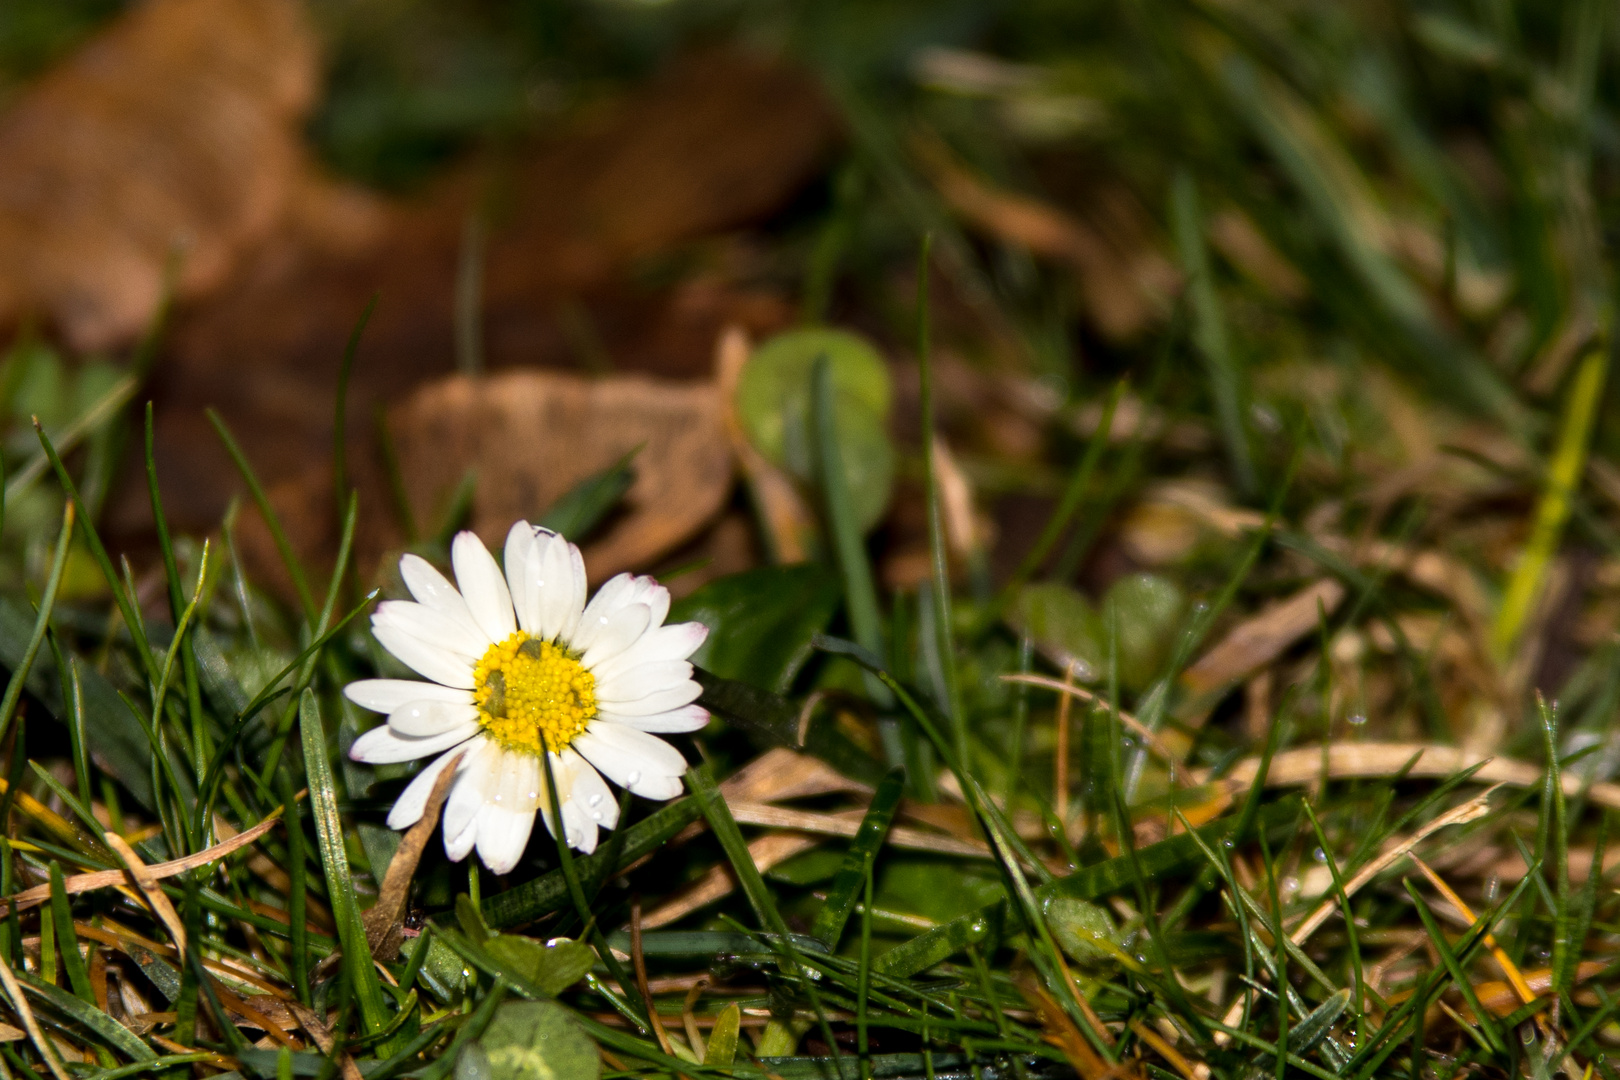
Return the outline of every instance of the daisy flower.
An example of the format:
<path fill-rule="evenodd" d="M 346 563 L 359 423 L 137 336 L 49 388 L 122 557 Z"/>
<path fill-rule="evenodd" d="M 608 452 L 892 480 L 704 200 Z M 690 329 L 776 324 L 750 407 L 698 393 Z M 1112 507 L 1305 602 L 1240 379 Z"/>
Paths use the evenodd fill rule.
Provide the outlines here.
<path fill-rule="evenodd" d="M 556 533 L 519 520 L 508 533 L 504 552 L 505 574 L 476 535 L 463 531 L 453 540 L 451 556 L 458 589 L 424 559 L 407 553 L 400 562 L 401 576 L 416 601 L 384 601 L 371 620 L 380 645 L 427 680 L 371 679 L 348 684 L 348 699 L 389 719 L 356 740 L 350 752 L 354 760 L 380 765 L 440 755 L 406 786 L 386 820 L 391 829 L 405 829 L 420 819 L 439 774 L 454 761 L 455 774 L 441 819 L 446 853 L 457 862 L 474 850 L 496 874 L 512 871 L 526 847 L 537 811 L 555 836 L 542 752 L 549 752 L 566 843 L 586 853 L 595 849 L 599 830 L 616 826 L 619 806 L 603 777 L 639 796 L 665 801 L 681 793 L 686 761 L 680 752 L 656 735 L 699 730 L 708 721 L 688 659 L 708 633 L 701 623 L 664 624 L 671 594 L 651 578 L 621 574 L 605 583 L 587 605 L 585 571 L 579 548 Z"/>

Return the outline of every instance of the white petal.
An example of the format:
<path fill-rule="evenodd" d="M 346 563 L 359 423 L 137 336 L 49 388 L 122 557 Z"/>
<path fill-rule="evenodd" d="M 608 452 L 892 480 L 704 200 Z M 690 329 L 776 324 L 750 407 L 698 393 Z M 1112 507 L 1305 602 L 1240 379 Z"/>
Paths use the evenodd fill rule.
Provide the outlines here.
<path fill-rule="evenodd" d="M 577 626 L 585 598 L 585 583 L 581 564 L 577 573 L 575 562 L 578 551 L 561 536 L 543 530 L 535 541 L 541 564 L 533 580 L 538 608 L 539 636 L 548 640 L 554 639 L 566 632 L 571 635 Z"/>
<path fill-rule="evenodd" d="M 423 768 L 411 781 L 399 795 L 386 820 L 387 827 L 397 830 L 405 829 L 420 820 L 437 779 L 444 769 L 458 756 L 453 750 L 444 754 Z"/>
<path fill-rule="evenodd" d="M 592 627 L 599 629 L 605 619 L 631 601 L 634 591 L 634 577 L 628 573 L 620 573 L 603 584 L 585 607 L 576 629 L 570 636 L 569 643 L 578 651 L 588 647 L 596 632 Z"/>
<path fill-rule="evenodd" d="M 678 750 L 654 736 L 628 727 L 598 720 L 574 740 L 573 747 L 608 778 L 635 794 L 654 799 L 669 799 L 680 793 L 680 778 L 688 766 Z"/>
<path fill-rule="evenodd" d="M 429 737 L 418 738 L 400 735 L 387 725 L 381 725 L 361 735 L 351 746 L 350 757 L 354 760 L 371 764 L 389 764 L 413 760 L 435 754 L 464 742 L 478 733 L 479 725 L 471 721 Z"/>
<path fill-rule="evenodd" d="M 609 707 L 614 703 L 640 700 L 654 693 L 679 687 L 692 679 L 693 666 L 685 660 L 670 660 L 644 664 L 610 677 L 597 676 L 595 695 L 598 701 Z"/>
<path fill-rule="evenodd" d="M 508 752 L 502 755 L 499 778 L 493 790 L 485 788 L 485 804 L 479 815 L 477 845 L 480 857 L 493 873 L 502 874 L 510 872 L 520 859 L 532 829 L 540 787 L 538 759 L 528 755 Z"/>
<path fill-rule="evenodd" d="M 588 586 L 586 573 L 580 549 L 574 543 L 567 543 L 567 553 L 569 562 L 570 602 L 566 610 L 563 626 L 558 630 L 557 637 L 564 641 L 571 641 L 578 627 L 585 604 Z"/>
<path fill-rule="evenodd" d="M 670 608 L 670 595 L 667 589 L 660 585 L 650 576 L 633 576 L 622 573 L 604 585 L 592 602 L 599 614 L 609 615 L 627 605 L 637 603 L 647 604 L 652 613 L 650 626 L 659 626 Z"/>
<path fill-rule="evenodd" d="M 456 536 L 452 544 L 452 560 L 457 582 L 477 625 L 495 642 L 503 641 L 515 631 L 516 625 L 512 603 L 505 579 L 493 557 L 474 533 L 464 530 Z"/>
<path fill-rule="evenodd" d="M 380 625 L 391 626 L 432 645 L 455 652 L 475 661 L 487 651 L 490 642 L 478 631 L 424 605 L 407 601 L 385 601 L 379 605 L 371 620 L 374 628 Z"/>
<path fill-rule="evenodd" d="M 486 738 L 477 741 L 462 758 L 451 793 L 444 806 L 442 824 L 448 853 L 451 839 L 460 840 L 464 832 L 474 824 L 485 803 L 485 794 L 503 753 L 499 745 Z M 473 842 L 468 839 L 468 851 Z"/>
<path fill-rule="evenodd" d="M 618 804 L 611 790 L 596 769 L 571 749 L 563 754 L 573 773 L 573 784 L 571 800 L 591 823 L 604 829 L 614 829 L 618 820 Z"/>
<path fill-rule="evenodd" d="M 571 801 L 562 805 L 562 813 L 565 829 L 565 840 L 569 846 L 587 854 L 593 853 L 597 845 L 599 830 L 578 805 Z"/>
<path fill-rule="evenodd" d="M 647 603 L 651 611 L 650 627 L 660 627 L 667 616 L 671 605 L 671 596 L 669 590 L 652 579 L 647 577 L 649 586 L 642 598 L 642 602 Z"/>
<path fill-rule="evenodd" d="M 375 712 L 390 713 L 404 705 L 414 701 L 429 700 L 457 703 L 473 703 L 472 694 L 466 690 L 412 680 L 384 679 L 371 679 L 352 682 L 345 687 L 345 695 L 356 704 Z"/>
<path fill-rule="evenodd" d="M 399 660 L 425 677 L 441 684 L 466 690 L 474 688 L 473 664 L 460 655 L 422 641 L 393 626 L 384 624 L 373 626 L 373 633 L 379 643 Z"/>
<path fill-rule="evenodd" d="M 532 636 L 537 636 L 539 604 L 534 582 L 538 575 L 540 556 L 535 529 L 528 522 L 520 520 L 512 525 L 506 540 L 504 552 L 504 565 L 509 592 L 519 628 Z"/>
<path fill-rule="evenodd" d="M 641 698 L 631 701 L 617 701 L 612 704 L 612 711 L 620 715 L 636 717 L 666 713 L 696 701 L 701 696 L 702 688 L 697 682 L 688 680 L 658 690 Z"/>
<path fill-rule="evenodd" d="M 449 831 L 444 832 L 444 838 L 446 854 L 451 861 L 458 862 L 466 858 L 472 851 L 478 833 L 478 820 L 476 816 L 472 821 L 467 822 L 460 832 L 453 835 Z M 458 780 L 458 786 L 467 782 Z"/>
<path fill-rule="evenodd" d="M 699 730 L 706 726 L 710 718 L 709 711 L 696 704 L 690 704 L 677 709 L 645 716 L 630 716 L 604 709 L 598 713 L 596 719 L 633 728 L 650 733 L 667 734 L 691 732 Z"/>
<path fill-rule="evenodd" d="M 476 705 L 469 703 L 454 704 L 440 701 L 420 700 L 407 703 L 389 714 L 388 726 L 399 735 L 421 737 L 436 735 L 478 719 L 479 711 Z"/>
<path fill-rule="evenodd" d="M 515 868 L 525 849 L 532 830 L 535 817 L 535 813 L 517 814 L 491 805 L 485 807 L 478 818 L 476 845 L 480 858 L 491 872 L 500 875 L 508 874 Z"/>
<path fill-rule="evenodd" d="M 407 554 L 401 558 L 400 569 L 401 577 L 414 598 L 427 607 L 442 614 L 477 634 L 483 635 L 460 592 L 434 567 L 419 555 Z"/>
<path fill-rule="evenodd" d="M 687 659 L 702 645 L 709 632 L 708 627 L 696 621 L 649 628 L 635 643 L 618 656 L 597 666 L 592 672 L 599 681 L 609 679 L 615 674 L 645 663 Z"/>
<path fill-rule="evenodd" d="M 584 649 L 579 662 L 589 671 L 596 664 L 619 655 L 639 638 L 648 627 L 651 613 L 647 605 L 635 602 L 607 615 L 593 616 L 587 611 L 575 640 L 575 648 Z"/>

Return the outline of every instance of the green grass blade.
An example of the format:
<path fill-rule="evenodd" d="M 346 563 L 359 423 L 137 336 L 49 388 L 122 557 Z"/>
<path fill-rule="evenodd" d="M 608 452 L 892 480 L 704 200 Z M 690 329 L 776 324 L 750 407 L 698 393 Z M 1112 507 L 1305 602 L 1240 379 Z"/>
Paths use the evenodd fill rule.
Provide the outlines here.
<path fill-rule="evenodd" d="M 16 975 L 24 990 L 43 1001 L 53 1009 L 83 1025 L 106 1043 L 134 1061 L 151 1063 L 157 1060 L 156 1053 L 128 1029 L 94 1006 L 93 1002 L 89 1004 L 28 972 L 16 971 Z"/>
<path fill-rule="evenodd" d="M 297 593 L 306 618 L 314 622 L 316 610 L 305 570 L 293 550 L 284 528 L 256 474 L 220 415 L 214 409 L 206 409 L 205 413 L 232 459 L 265 523 Z"/>
<path fill-rule="evenodd" d="M 1493 1051 L 1499 1054 L 1506 1053 L 1506 1044 L 1502 1034 L 1491 1015 L 1480 1003 L 1472 982 L 1451 947 L 1422 894 L 1408 878 L 1403 883 L 1436 951 L 1455 985 L 1474 1014 L 1476 1021 Z M 1478 933 L 1483 938 L 1484 929 Z"/>
<path fill-rule="evenodd" d="M 588 536 L 630 489 L 635 479 L 634 460 L 644 447 L 637 446 L 607 468 L 582 480 L 553 503 L 539 520 L 540 524 L 576 542 Z"/>
<path fill-rule="evenodd" d="M 144 625 L 133 594 L 128 593 L 105 548 L 76 486 L 52 444 L 36 421 L 36 433 L 68 499 L 78 507 L 75 519 L 98 566 L 112 592 L 121 614 L 135 642 L 138 655 L 150 684 L 154 686 L 160 679 Z"/>
<path fill-rule="evenodd" d="M 904 771 L 894 769 L 884 779 L 875 792 L 842 864 L 828 889 L 827 899 L 817 914 L 810 933 L 830 950 L 835 950 L 848 919 L 857 903 L 858 894 L 868 880 L 877 855 L 886 836 L 904 787 Z"/>
<path fill-rule="evenodd" d="M 132 375 L 127 375 L 117 381 L 75 420 L 60 430 L 52 441 L 57 453 L 69 453 L 116 415 L 133 397 L 140 384 L 140 379 Z M 43 451 L 5 480 L 0 506 L 13 503 L 37 481 L 51 465 L 50 455 Z"/>
<path fill-rule="evenodd" d="M 1043 528 L 1035 543 L 1001 591 L 995 608 L 998 612 L 1005 609 L 1023 584 L 1029 581 L 1044 564 L 1080 506 L 1098 464 L 1108 444 L 1117 407 L 1126 390 L 1127 382 L 1119 380 L 1104 401 L 1101 417 L 1076 468 L 1072 473 L 1055 509 Z"/>
<path fill-rule="evenodd" d="M 74 926 L 71 908 L 65 889 L 63 875 L 60 864 L 53 860 L 50 865 L 50 886 L 54 928 L 57 935 L 60 955 L 72 989 L 81 1001 L 95 1008 L 96 1001 L 83 958 L 80 954 L 78 938 Z"/>
<path fill-rule="evenodd" d="M 20 663 L 15 666 L 0 701 L 0 740 L 4 739 L 20 700 L 35 659 L 47 633 L 56 598 L 66 564 L 75 518 L 74 502 L 70 502 L 63 510 L 63 520 L 51 568 L 41 600 L 36 621 Z"/>
<path fill-rule="evenodd" d="M 1260 491 L 1245 420 L 1242 377 L 1229 341 L 1226 320 L 1216 287 L 1204 236 L 1205 223 L 1194 179 L 1184 171 L 1178 173 L 1172 184 L 1170 214 L 1172 229 L 1191 301 L 1193 340 L 1204 362 L 1212 394 L 1215 415 L 1236 489 L 1245 499 L 1252 499 Z"/>
<path fill-rule="evenodd" d="M 934 415 L 928 268 L 932 241 L 925 233 L 918 256 L 917 345 L 920 385 L 920 403 L 923 468 L 928 527 L 934 642 L 945 692 L 940 703 L 946 712 L 958 761 L 965 765 L 968 760 L 968 729 L 957 676 L 948 554 L 943 522 L 935 457 L 936 437 Z"/>
<path fill-rule="evenodd" d="M 307 688 L 302 694 L 299 711 L 303 753 L 311 812 L 316 824 L 320 859 L 327 885 L 327 894 L 343 951 L 343 970 L 368 1035 L 385 1030 L 389 1018 L 357 905 L 349 867 L 333 774 L 327 754 L 326 735 L 315 694 Z"/>
<path fill-rule="evenodd" d="M 699 802 L 689 797 L 666 805 L 625 831 L 624 840 L 612 865 L 613 853 L 606 844 L 597 853 L 574 860 L 582 879 L 605 880 L 619 869 L 654 851 L 703 814 Z M 487 924 L 496 929 L 518 926 L 559 910 L 571 901 L 566 877 L 559 869 L 482 900 L 480 909 Z"/>
<path fill-rule="evenodd" d="M 884 645 L 882 624 L 872 572 L 851 499 L 837 431 L 836 409 L 830 363 L 824 355 L 816 360 L 812 373 L 812 418 L 815 437 L 816 465 L 834 555 L 843 580 L 847 613 L 854 637 L 863 646 L 882 656 Z M 886 703 L 887 697 L 880 684 L 868 677 L 868 690 L 875 702 Z"/>
<path fill-rule="evenodd" d="M 1585 469 L 1588 452 L 1610 360 L 1610 347 L 1595 347 L 1582 361 L 1572 384 L 1560 424 L 1556 449 L 1548 466 L 1546 485 L 1537 506 L 1531 533 L 1515 566 L 1491 631 L 1491 644 L 1498 661 L 1506 661 L 1541 593 L 1546 573 L 1560 542 L 1570 512 L 1571 502 Z"/>
<path fill-rule="evenodd" d="M 292 983 L 299 1000 L 307 1006 L 310 1002 L 310 973 L 307 918 L 307 877 L 304 833 L 299 804 L 294 795 L 292 778 L 284 771 L 278 773 L 276 778 L 284 809 L 284 823 L 287 847 L 287 871 L 290 881 L 287 899 L 288 933 L 290 948 L 288 963 Z"/>

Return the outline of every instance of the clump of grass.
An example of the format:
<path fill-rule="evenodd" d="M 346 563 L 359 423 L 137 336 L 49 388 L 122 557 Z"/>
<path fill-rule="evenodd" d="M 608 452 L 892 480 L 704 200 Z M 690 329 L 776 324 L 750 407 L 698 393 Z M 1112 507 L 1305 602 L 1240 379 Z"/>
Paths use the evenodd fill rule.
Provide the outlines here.
<path fill-rule="evenodd" d="M 0 544 L 3 782 L 0 1071 L 70 1075 L 411 1076 L 1152 1077 L 1612 1075 L 1620 923 L 1606 855 L 1617 768 L 1616 534 L 1606 228 L 1613 159 L 1602 8 L 1577 2 L 1481 20 L 1441 7 L 1375 25 L 1358 14 L 1240 4 L 1098 15 L 1086 35 L 1045 9 L 998 16 L 1013 69 L 982 56 L 923 57 L 921 89 L 834 62 L 838 35 L 803 34 L 850 116 L 850 157 L 807 264 L 812 311 L 889 323 L 918 370 L 920 438 L 902 457 L 899 501 L 914 500 L 924 569 L 896 585 L 896 551 L 864 531 L 858 362 L 819 354 L 790 394 L 803 468 L 778 478 L 803 501 L 814 559 L 710 581 L 675 612 L 711 625 L 699 675 L 716 724 L 689 740 L 687 795 L 662 806 L 626 798 L 618 828 L 588 857 L 538 839 L 509 877 L 447 862 L 427 830 L 404 839 L 381 825 L 406 768 L 357 765 L 344 752 L 368 722 L 339 692 L 384 665 L 360 618 L 380 594 L 353 567 L 359 506 L 335 461 L 344 530 L 329 575 L 302 566 L 228 426 L 212 418 L 284 560 L 295 603 L 256 591 L 227 528 L 203 545 L 169 534 L 145 415 L 144 463 L 159 558 L 138 569 L 104 546 L 97 525 L 144 365 L 68 367 L 30 338 L 11 351 L 0 390 L 13 424 Z M 1090 311 L 1082 333 L 1065 298 L 1155 252 L 1156 228 L 1186 288 L 1147 304 L 1132 337 Z M 970 511 L 1012 494 L 1048 496 L 1050 516 L 1000 577 Z M 550 521 L 583 539 L 629 486 L 630 458 L 549 508 Z M 1136 251 L 1062 181 L 1081 165 L 1148 222 Z M 476 490 L 470 483 L 418 547 L 436 560 Z M 1036 451 L 996 443 L 1007 399 L 1021 401 Z M 960 380 L 995 391 L 962 406 Z"/>

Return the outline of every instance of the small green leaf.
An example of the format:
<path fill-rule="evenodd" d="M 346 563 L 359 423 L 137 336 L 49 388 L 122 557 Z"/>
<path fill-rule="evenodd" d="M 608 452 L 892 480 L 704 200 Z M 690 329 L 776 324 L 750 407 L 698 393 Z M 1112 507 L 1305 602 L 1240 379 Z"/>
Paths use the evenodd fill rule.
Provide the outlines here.
<path fill-rule="evenodd" d="M 510 934 L 500 934 L 483 943 L 483 949 L 503 967 L 547 995 L 554 996 L 581 979 L 590 971 L 596 959 L 592 950 L 581 942 L 565 938 L 557 938 L 544 942 L 532 938 Z"/>
<path fill-rule="evenodd" d="M 1121 577 L 1109 587 L 1101 605 L 1105 620 L 1110 610 L 1117 617 L 1119 674 L 1122 685 L 1133 691 L 1144 690 L 1159 673 L 1174 643 L 1177 629 L 1186 607 L 1186 597 L 1175 583 L 1161 576 L 1143 573 Z"/>
<path fill-rule="evenodd" d="M 785 332 L 759 346 L 742 372 L 736 395 L 737 415 L 748 438 L 765 456 L 808 484 L 815 476 L 814 434 L 811 421 L 811 372 L 818 357 L 825 356 L 830 367 L 842 462 L 854 515 L 863 533 L 883 516 L 893 483 L 896 458 L 885 427 L 893 393 L 887 368 L 878 352 L 862 338 L 842 330 L 804 329 Z"/>
<path fill-rule="evenodd" d="M 478 906 L 467 893 L 457 895 L 455 906 L 455 913 L 460 927 L 470 940 L 476 943 L 481 943 L 495 935 L 486 923 Z"/>
<path fill-rule="evenodd" d="M 708 1066 L 719 1067 L 730 1067 L 735 1059 L 740 1027 L 740 1007 L 734 1002 L 727 1005 L 717 1017 L 708 1042 L 703 1063 Z"/>
<path fill-rule="evenodd" d="M 708 627 L 711 633 L 690 661 L 724 678 L 740 680 L 777 693 L 786 693 L 811 652 L 811 637 L 825 629 L 842 596 L 838 576 L 822 565 L 804 564 L 793 566 L 759 568 L 723 577 L 707 584 L 673 606 L 667 622 L 697 621 Z"/>
<path fill-rule="evenodd" d="M 1025 587 L 1019 593 L 1008 614 L 1008 621 L 1023 635 L 1031 638 L 1050 659 L 1061 666 L 1073 665 L 1076 679 L 1092 683 L 1102 677 L 1105 666 L 1101 642 L 1106 638 L 1101 621 L 1089 602 L 1080 592 L 1068 586 L 1056 583 L 1042 583 Z"/>
<path fill-rule="evenodd" d="M 464 1078 L 458 1060 L 457 1080 L 596 1080 L 601 1070 L 600 1054 L 594 1042 L 578 1026 L 569 1010 L 555 1003 L 518 1001 L 503 1004 L 476 1044 L 485 1059 L 468 1062 L 469 1075 Z"/>
<path fill-rule="evenodd" d="M 818 356 L 828 357 L 839 405 L 852 404 L 879 416 L 887 415 L 893 395 L 887 368 L 874 346 L 849 331 L 829 329 L 799 329 L 782 333 L 764 342 L 753 352 L 739 380 L 735 398 L 739 417 L 749 440 L 766 456 L 779 463 L 785 463 L 787 444 L 797 438 L 807 447 L 810 406 L 810 373 Z"/>
<path fill-rule="evenodd" d="M 478 1043 L 470 1043 L 464 1047 L 457 1057 L 454 1074 L 455 1080 L 492 1080 L 493 1072 L 487 1052 Z"/>
<path fill-rule="evenodd" d="M 1102 906 L 1080 899 L 1053 894 L 1045 897 L 1042 905 L 1043 913 L 1054 938 L 1066 954 L 1077 963 L 1090 966 L 1109 961 L 1114 956 L 1102 943 L 1111 941 L 1117 931 L 1113 919 Z"/>

